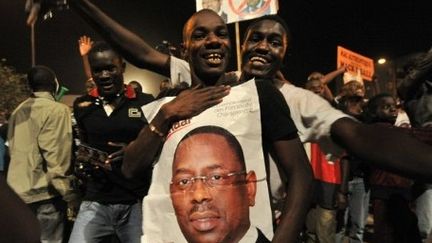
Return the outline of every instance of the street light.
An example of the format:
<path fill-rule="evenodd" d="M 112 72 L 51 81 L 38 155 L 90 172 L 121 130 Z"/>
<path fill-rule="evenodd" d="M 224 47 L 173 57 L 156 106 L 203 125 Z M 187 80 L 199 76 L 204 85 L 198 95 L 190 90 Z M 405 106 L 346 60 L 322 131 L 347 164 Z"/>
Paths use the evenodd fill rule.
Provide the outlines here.
<path fill-rule="evenodd" d="M 377 63 L 378 61 L 378 64 L 385 64 L 386 63 L 386 59 L 385 58 L 382 58 L 378 59 Z"/>

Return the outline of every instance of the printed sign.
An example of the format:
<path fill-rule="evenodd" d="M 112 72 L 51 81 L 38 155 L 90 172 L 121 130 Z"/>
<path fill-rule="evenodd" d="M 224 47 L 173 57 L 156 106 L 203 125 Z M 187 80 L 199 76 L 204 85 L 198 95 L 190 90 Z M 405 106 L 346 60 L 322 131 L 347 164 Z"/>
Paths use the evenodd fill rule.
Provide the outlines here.
<path fill-rule="evenodd" d="M 159 158 L 155 163 L 149 192 L 143 201 L 143 233 L 142 242 L 220 242 L 224 238 L 242 239 L 246 242 L 255 242 L 259 232 L 269 239 L 273 236 L 272 218 L 261 139 L 260 108 L 255 82 L 251 81 L 232 88 L 229 95 L 224 98 L 223 102 L 190 119 L 178 122 L 172 126 Z M 157 110 L 173 97 L 156 101 L 141 108 L 147 119 L 151 121 Z"/>
<path fill-rule="evenodd" d="M 263 15 L 276 14 L 278 10 L 278 0 L 196 0 L 196 10 L 198 11 L 202 9 L 211 9 L 217 13 L 223 18 L 226 23 L 230 23 L 257 18 L 263 16 Z"/>
<path fill-rule="evenodd" d="M 337 67 L 343 66 L 347 66 L 348 72 L 354 75 L 359 71 L 363 79 L 371 81 L 374 74 L 374 64 L 373 60 L 369 58 L 356 53 L 340 46 L 337 46 Z"/>

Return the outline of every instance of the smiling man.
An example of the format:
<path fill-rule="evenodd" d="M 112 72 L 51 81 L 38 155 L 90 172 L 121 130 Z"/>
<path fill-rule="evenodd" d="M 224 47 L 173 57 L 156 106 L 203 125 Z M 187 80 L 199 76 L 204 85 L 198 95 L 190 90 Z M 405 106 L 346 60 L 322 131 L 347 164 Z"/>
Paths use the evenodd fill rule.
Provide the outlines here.
<path fill-rule="evenodd" d="M 187 241 L 191 243 L 216 242 L 226 243 L 237 242 L 269 242 L 258 228 L 251 226 L 249 215 L 249 208 L 255 205 L 256 185 L 256 176 L 254 171 L 247 172 L 242 149 L 238 140 L 229 132 L 221 127 L 211 126 L 202 126 L 188 132 L 179 143 L 175 152 L 172 168 L 173 176 L 170 188 L 172 202 L 175 210 L 178 223 Z"/>
<path fill-rule="evenodd" d="M 74 113 L 81 135 L 81 141 L 92 147 L 109 153 L 113 153 L 119 150 L 119 146 L 114 146 L 109 142 L 122 143 L 128 143 L 134 139 L 142 127 L 147 123 L 142 114 L 140 108 L 145 102 L 138 99 L 132 87 L 123 85 L 123 75 L 125 68 L 125 64 L 120 56 L 105 43 L 99 42 L 94 44 L 88 55 L 91 71 L 96 87 L 87 94 L 76 99 L 74 103 Z M 150 169 L 138 180 L 126 179 L 121 172 L 122 157 L 112 155 L 112 159 L 111 170 L 96 168 L 91 172 L 92 177 L 86 181 L 86 191 L 70 237 L 69 243 L 98 242 L 107 237 L 115 235 L 123 242 L 139 242 L 142 233 L 141 224 L 141 199 L 147 192 L 150 181 Z"/>

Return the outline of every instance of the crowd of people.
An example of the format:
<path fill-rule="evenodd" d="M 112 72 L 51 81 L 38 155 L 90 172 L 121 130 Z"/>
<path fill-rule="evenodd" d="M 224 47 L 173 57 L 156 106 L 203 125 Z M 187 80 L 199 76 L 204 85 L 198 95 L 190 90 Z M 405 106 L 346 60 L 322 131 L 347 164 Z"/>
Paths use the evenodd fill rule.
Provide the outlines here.
<path fill-rule="evenodd" d="M 173 229 L 164 229 L 163 219 L 153 220 L 159 217 L 156 203 L 160 198 L 158 181 L 169 180 L 169 200 L 182 236 L 171 241 L 180 242 L 363 242 L 368 215 L 373 214 L 373 236 L 370 242 L 432 242 L 432 201 L 430 184 L 432 180 L 432 105 L 429 101 L 432 76 L 432 49 L 420 56 L 406 67 L 406 74 L 398 88 L 401 105 L 393 95 L 383 93 L 367 98 L 362 81 L 358 77 L 346 82 L 340 93 L 334 95 L 327 84 L 348 70 L 343 66 L 328 74 L 313 72 L 307 79 L 305 88 L 296 87 L 286 80 L 280 70 L 292 37 L 287 23 L 276 15 L 267 15 L 254 20 L 246 30 L 241 52 L 242 70 L 226 72 L 232 47 L 225 21 L 214 11 L 206 9 L 194 13 L 184 25 L 181 57 L 158 51 L 137 35 L 116 22 L 88 0 L 72 0 L 69 5 L 102 36 L 105 42 L 94 42 L 87 36 L 82 36 L 78 42 L 86 76 L 86 93 L 74 101 L 72 110 L 55 99 L 60 87 L 54 71 L 44 66 L 33 66 L 26 75 L 32 94 L 12 112 L 0 140 L 0 181 L 1 197 L 0 218 L 9 224 L 0 227 L 1 242 L 163 242 Z M 190 130 L 177 144 L 170 162 L 159 159 L 173 130 L 219 105 L 236 89 L 249 82 L 256 86 L 260 118 L 246 123 L 259 123 L 263 154 L 272 216 L 269 233 L 249 218 L 250 210 L 257 202 L 257 185 L 261 179 L 247 165 L 247 158 L 235 132 L 209 124 Z M 162 74 L 169 78 L 161 83 L 161 91 L 157 98 L 143 92 L 138 81 L 126 83 L 123 76 L 126 65 L 123 58 L 136 66 Z M 172 171 L 160 169 L 162 163 L 172 163 Z M 158 106 L 153 115 L 146 114 L 148 106 Z M 405 111 L 411 123 L 398 121 Z"/>

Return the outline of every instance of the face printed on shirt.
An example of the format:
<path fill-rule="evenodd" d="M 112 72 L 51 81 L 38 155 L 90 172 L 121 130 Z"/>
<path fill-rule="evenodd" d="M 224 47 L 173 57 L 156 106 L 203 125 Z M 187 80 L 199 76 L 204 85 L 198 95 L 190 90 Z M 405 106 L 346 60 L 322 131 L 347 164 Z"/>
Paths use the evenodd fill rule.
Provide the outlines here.
<path fill-rule="evenodd" d="M 178 222 L 184 236 L 190 242 L 238 242 L 250 227 L 249 214 L 249 207 L 254 205 L 256 189 L 256 177 L 253 171 L 246 173 L 244 162 L 223 135 L 210 133 L 199 133 L 188 137 L 178 144 L 173 163 L 173 175 L 170 187 L 172 201 Z"/>

